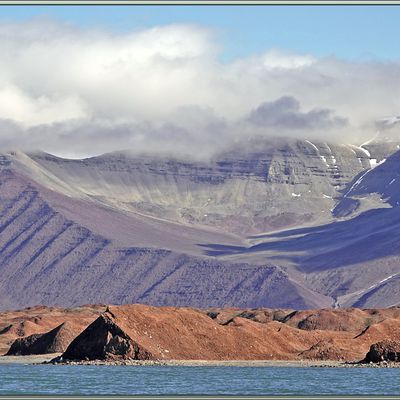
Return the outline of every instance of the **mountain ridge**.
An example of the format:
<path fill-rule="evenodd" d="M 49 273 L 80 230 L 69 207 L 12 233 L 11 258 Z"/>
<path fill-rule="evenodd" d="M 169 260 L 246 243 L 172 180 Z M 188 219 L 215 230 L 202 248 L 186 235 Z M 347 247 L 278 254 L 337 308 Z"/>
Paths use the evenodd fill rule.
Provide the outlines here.
<path fill-rule="evenodd" d="M 157 305 L 262 307 L 267 306 L 296 308 L 362 305 L 367 306 L 386 306 L 400 302 L 400 284 L 397 280 L 399 251 L 395 243 L 398 215 L 395 201 L 376 185 L 380 180 L 386 184 L 395 178 L 398 156 L 396 143 L 369 143 L 362 147 L 281 138 L 260 144 L 257 149 L 236 149 L 206 162 L 143 157 L 118 152 L 81 160 L 67 160 L 44 153 L 26 154 L 16 151 L 0 157 L 0 262 L 5 281 L 0 288 L 3 307 L 22 307 L 38 303 L 68 306 L 84 303 L 108 302 L 121 303 L 141 301 Z M 392 241 L 384 239 L 387 232 L 391 232 Z"/>

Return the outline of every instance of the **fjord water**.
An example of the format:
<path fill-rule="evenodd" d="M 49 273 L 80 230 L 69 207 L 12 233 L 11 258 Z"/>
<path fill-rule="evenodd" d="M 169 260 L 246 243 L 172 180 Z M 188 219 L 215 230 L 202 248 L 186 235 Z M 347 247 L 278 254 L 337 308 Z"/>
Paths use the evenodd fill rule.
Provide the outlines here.
<path fill-rule="evenodd" d="M 321 394 L 331 395 L 350 394 L 366 395 L 377 394 L 398 395 L 400 391 L 399 368 L 327 368 L 267 367 L 224 367 L 155 366 L 103 366 L 29 365 L 5 364 L 0 366 L 0 395 L 11 394 L 27 395 L 31 394 L 122 395 L 126 394 L 159 395 L 191 394 L 272 395 L 301 395 Z"/>

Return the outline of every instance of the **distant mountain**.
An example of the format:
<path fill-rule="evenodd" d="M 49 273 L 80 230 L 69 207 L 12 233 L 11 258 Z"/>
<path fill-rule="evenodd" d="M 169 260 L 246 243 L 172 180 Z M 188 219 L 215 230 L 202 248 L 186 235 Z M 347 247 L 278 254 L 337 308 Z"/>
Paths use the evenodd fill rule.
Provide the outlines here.
<path fill-rule="evenodd" d="M 148 155 L 138 156 L 125 152 L 113 153 L 82 160 L 66 160 L 44 153 L 26 154 L 18 152 L 0 155 L 0 299 L 2 309 L 29 306 L 36 304 L 71 306 L 87 303 L 145 303 L 159 305 L 215 306 L 312 308 L 347 305 L 384 306 L 400 303 L 400 277 L 398 236 L 400 189 L 400 158 L 397 142 L 376 139 L 362 146 L 330 144 L 315 141 L 275 138 L 240 145 L 207 161 L 197 161 Z"/>

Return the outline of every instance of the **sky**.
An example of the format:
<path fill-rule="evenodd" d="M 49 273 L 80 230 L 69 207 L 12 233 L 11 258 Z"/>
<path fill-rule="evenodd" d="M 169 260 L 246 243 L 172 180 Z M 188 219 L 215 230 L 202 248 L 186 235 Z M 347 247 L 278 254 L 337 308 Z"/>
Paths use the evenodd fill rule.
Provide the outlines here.
<path fill-rule="evenodd" d="M 336 55 L 337 57 L 366 59 L 370 58 L 391 59 L 399 58 L 399 53 L 394 38 L 400 36 L 400 6 L 239 6 L 56 6 L 2 6 L 0 10 L 0 21 L 28 21 L 33 18 L 53 18 L 83 27 L 101 27 L 117 32 L 127 32 L 165 25 L 181 23 L 198 24 L 215 30 L 222 47 L 221 56 L 225 61 L 263 51 L 267 48 L 275 47 L 322 56 Z"/>
<path fill-rule="evenodd" d="M 393 117 L 400 114 L 400 59 L 398 40 L 400 36 L 400 6 L 0 6 L 0 148 L 28 150 L 40 149 L 70 157 L 81 157 L 124 148 L 140 151 L 174 151 L 204 157 L 232 143 L 255 136 L 292 136 L 334 141 L 364 141 L 379 130 L 394 130 Z"/>

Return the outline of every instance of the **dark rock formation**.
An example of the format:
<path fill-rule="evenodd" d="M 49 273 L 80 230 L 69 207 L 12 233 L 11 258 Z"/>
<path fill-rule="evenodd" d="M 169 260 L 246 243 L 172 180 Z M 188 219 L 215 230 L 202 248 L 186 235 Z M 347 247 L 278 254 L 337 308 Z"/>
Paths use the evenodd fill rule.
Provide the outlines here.
<path fill-rule="evenodd" d="M 377 363 L 383 361 L 396 361 L 400 362 L 400 342 L 391 340 L 384 340 L 371 345 L 370 349 L 365 358 L 363 362 L 370 362 Z"/>
<path fill-rule="evenodd" d="M 1 328 L 0 331 L 0 335 L 4 334 L 10 331 L 10 329 L 14 326 L 11 324 L 7 325 L 6 326 Z"/>
<path fill-rule="evenodd" d="M 237 317 L 244 318 L 255 322 L 264 323 L 275 321 L 285 322 L 285 318 L 292 314 L 292 310 L 276 309 L 278 310 L 268 309 L 255 309 L 257 308 L 249 309 L 224 309 L 212 308 L 214 309 L 205 310 L 206 315 L 221 325 L 226 325 L 233 321 Z"/>
<path fill-rule="evenodd" d="M 78 336 L 72 341 L 66 350 L 62 355 L 60 359 L 64 360 L 114 360 L 123 359 L 146 360 L 153 359 L 152 355 L 132 340 L 129 335 L 120 328 L 115 322 L 112 313 L 108 312 L 101 315 Z"/>
<path fill-rule="evenodd" d="M 22 355 L 43 354 L 47 354 L 63 352 L 76 335 L 75 331 L 71 329 L 68 323 L 63 323 L 50 331 L 42 334 L 33 334 L 29 336 L 21 338 L 17 338 L 12 344 L 6 355 Z"/>

